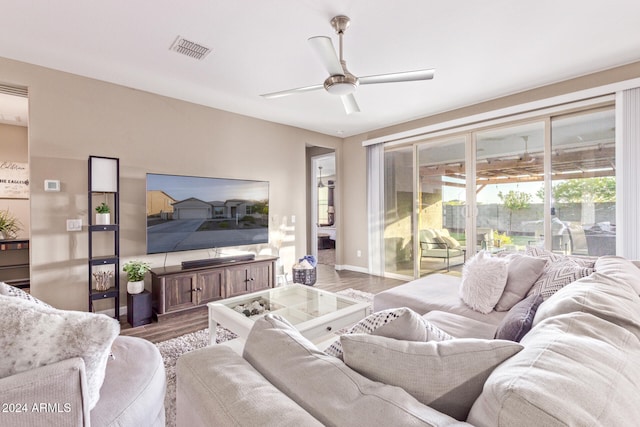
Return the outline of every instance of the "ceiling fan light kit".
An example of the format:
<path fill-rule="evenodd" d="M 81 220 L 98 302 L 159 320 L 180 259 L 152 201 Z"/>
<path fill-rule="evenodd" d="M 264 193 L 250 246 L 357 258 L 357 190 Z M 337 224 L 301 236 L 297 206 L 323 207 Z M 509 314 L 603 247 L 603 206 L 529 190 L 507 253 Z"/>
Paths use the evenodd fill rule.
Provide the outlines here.
<path fill-rule="evenodd" d="M 334 75 L 327 78 L 324 83 L 324 88 L 330 93 L 336 95 L 347 95 L 353 93 L 356 89 L 359 84 L 358 78 L 350 74 L 348 75 Z"/>
<path fill-rule="evenodd" d="M 359 78 L 348 71 L 343 55 L 343 36 L 350 23 L 350 19 L 342 14 L 331 19 L 330 23 L 339 37 L 339 56 L 337 55 L 331 39 L 324 36 L 309 37 L 308 41 L 329 74 L 329 76 L 322 85 L 316 85 L 270 93 L 261 95 L 263 97 L 268 99 L 277 98 L 299 93 L 311 91 L 323 88 L 330 94 L 340 96 L 346 113 L 349 114 L 360 111 L 359 107 L 353 94 L 354 94 L 360 84 L 396 83 L 409 81 L 428 80 L 434 78 L 434 69 L 427 69 L 368 76 Z"/>

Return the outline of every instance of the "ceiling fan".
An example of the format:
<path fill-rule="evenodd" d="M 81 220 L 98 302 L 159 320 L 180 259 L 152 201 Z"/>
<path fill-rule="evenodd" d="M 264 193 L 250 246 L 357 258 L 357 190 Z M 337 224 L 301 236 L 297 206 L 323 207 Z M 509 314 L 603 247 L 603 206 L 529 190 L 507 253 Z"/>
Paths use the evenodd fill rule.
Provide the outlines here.
<path fill-rule="evenodd" d="M 343 55 L 343 36 L 351 21 L 347 16 L 340 15 L 333 18 L 330 22 L 339 37 L 339 58 L 336 54 L 331 38 L 324 36 L 317 36 L 309 38 L 309 42 L 318 55 L 322 63 L 329 73 L 329 77 L 321 84 L 260 95 L 268 99 L 277 98 L 299 93 L 317 90 L 324 88 L 328 93 L 340 96 L 347 114 L 361 111 L 353 94 L 359 85 L 425 80 L 433 79 L 435 69 L 428 69 L 384 74 L 361 77 L 357 77 L 348 71 Z"/>

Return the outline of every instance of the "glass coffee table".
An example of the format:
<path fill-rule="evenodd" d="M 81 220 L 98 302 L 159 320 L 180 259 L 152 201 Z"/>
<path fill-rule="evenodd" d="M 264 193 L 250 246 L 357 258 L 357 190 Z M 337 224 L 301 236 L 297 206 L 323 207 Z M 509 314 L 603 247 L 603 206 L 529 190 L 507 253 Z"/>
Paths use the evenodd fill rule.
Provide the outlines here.
<path fill-rule="evenodd" d="M 294 284 L 230 298 L 207 304 L 209 313 L 210 346 L 215 344 L 217 323 L 235 333 L 244 343 L 255 321 L 268 312 L 278 314 L 287 320 L 307 338 L 313 342 L 318 343 L 325 340 L 337 330 L 351 325 L 366 317 L 369 313 L 371 305 L 367 302 L 362 302 L 330 292 L 299 284 Z M 265 311 L 260 312 L 260 307 L 264 307 Z"/>

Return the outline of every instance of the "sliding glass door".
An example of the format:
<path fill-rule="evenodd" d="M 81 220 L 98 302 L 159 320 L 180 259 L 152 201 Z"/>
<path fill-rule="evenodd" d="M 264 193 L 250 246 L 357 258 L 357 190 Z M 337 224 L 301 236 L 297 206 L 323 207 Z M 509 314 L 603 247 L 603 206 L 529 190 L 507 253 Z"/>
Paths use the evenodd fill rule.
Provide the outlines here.
<path fill-rule="evenodd" d="M 475 242 L 476 250 L 482 249 L 495 253 L 507 250 L 524 250 L 524 246 L 544 242 L 544 137 L 545 122 L 534 122 L 476 133 L 476 205 L 477 209 Z"/>
<path fill-rule="evenodd" d="M 615 109 L 610 105 L 559 115 L 550 115 L 511 124 L 473 129 L 447 137 L 428 139 L 398 147 L 386 148 L 384 152 L 384 234 L 383 253 L 385 273 L 411 278 L 435 272 L 460 271 L 464 261 L 480 250 L 496 253 L 507 251 L 523 251 L 530 245 L 541 246 L 560 254 L 595 256 L 616 254 L 616 172 Z"/>
<path fill-rule="evenodd" d="M 413 146 L 393 150 L 385 151 L 384 158 L 384 221 L 383 244 L 385 267 L 385 272 L 395 275 L 414 277 L 413 252 L 413 172 L 414 168 L 413 153 Z"/>
<path fill-rule="evenodd" d="M 418 241 L 416 267 L 419 276 L 442 270 L 449 270 L 464 263 L 466 251 L 466 225 L 465 216 L 467 207 L 466 200 L 466 180 L 465 155 L 466 137 L 462 136 L 440 142 L 418 145 L 417 150 L 418 179 L 417 192 L 417 233 Z"/>
<path fill-rule="evenodd" d="M 568 254 L 595 256 L 616 255 L 616 223 L 615 122 L 614 109 L 604 109 L 585 113 L 552 118 L 552 198 L 551 216 L 555 226 L 553 240 L 555 250 Z"/>

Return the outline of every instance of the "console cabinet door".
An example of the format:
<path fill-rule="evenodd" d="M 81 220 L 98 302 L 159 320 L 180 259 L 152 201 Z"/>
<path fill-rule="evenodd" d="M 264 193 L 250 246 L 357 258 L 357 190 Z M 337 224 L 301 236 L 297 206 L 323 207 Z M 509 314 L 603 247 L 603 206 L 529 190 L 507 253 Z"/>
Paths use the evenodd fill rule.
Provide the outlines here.
<path fill-rule="evenodd" d="M 255 264 L 248 267 L 250 270 L 249 274 L 250 276 L 251 292 L 254 292 L 263 290 L 268 289 L 273 287 L 273 263 L 269 262 L 270 263 L 265 263 Z"/>
<path fill-rule="evenodd" d="M 197 276 L 194 274 L 181 275 L 169 276 L 164 278 L 165 284 L 165 306 L 167 312 L 193 307 L 197 305 L 196 295 L 197 281 Z"/>
<path fill-rule="evenodd" d="M 223 298 L 224 274 L 224 269 L 216 269 L 211 271 L 198 274 L 197 303 L 199 305 L 219 300 Z"/>
<path fill-rule="evenodd" d="M 225 298 L 228 298 L 245 294 L 252 291 L 249 271 L 249 267 L 243 265 L 235 267 L 229 267 L 225 268 Z"/>

